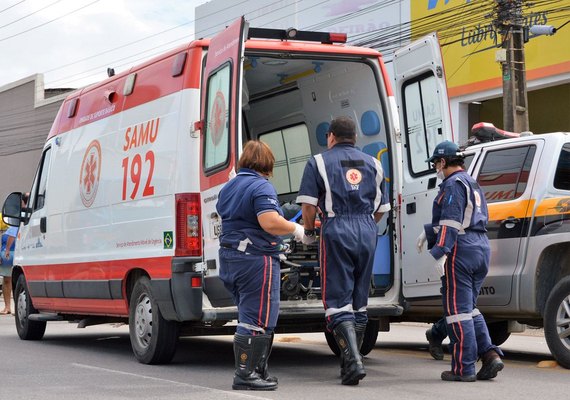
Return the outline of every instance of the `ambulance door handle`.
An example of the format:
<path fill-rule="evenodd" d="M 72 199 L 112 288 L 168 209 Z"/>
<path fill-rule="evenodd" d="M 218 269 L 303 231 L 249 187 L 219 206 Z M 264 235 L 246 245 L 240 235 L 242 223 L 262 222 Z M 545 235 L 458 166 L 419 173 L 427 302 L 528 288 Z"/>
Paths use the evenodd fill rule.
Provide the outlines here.
<path fill-rule="evenodd" d="M 46 233 L 47 229 L 47 218 L 45 217 L 41 217 L 40 220 L 40 232 L 42 233 Z"/>

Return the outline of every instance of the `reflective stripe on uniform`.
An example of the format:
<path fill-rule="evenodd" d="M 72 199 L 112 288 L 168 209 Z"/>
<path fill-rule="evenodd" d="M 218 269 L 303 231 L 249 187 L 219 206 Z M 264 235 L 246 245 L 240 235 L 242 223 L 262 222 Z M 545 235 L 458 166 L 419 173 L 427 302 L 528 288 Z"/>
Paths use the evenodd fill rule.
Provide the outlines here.
<path fill-rule="evenodd" d="M 314 156 L 319 174 L 323 180 L 324 185 L 325 189 L 325 208 L 327 211 L 327 217 L 334 217 L 335 215 L 333 208 L 332 195 L 324 161 L 322 154 L 318 154 Z"/>
<path fill-rule="evenodd" d="M 472 319 L 473 317 L 472 313 L 460 313 L 462 314 L 457 314 L 446 316 L 446 320 L 447 324 L 451 324 L 463 321 L 467 321 Z"/>
<path fill-rule="evenodd" d="M 333 315 L 345 312 L 353 313 L 354 312 L 353 309 L 352 304 L 348 304 L 340 308 L 328 308 L 325 312 L 325 316 L 328 317 L 332 315 Z"/>

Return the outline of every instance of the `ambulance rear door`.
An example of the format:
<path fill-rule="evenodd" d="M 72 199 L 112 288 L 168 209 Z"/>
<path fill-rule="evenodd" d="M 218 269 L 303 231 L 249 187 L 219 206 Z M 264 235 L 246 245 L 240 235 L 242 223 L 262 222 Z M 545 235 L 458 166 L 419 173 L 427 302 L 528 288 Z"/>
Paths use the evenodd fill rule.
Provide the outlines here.
<path fill-rule="evenodd" d="M 206 57 L 202 78 L 201 111 L 201 152 L 200 177 L 201 203 L 204 243 L 204 289 L 213 306 L 233 305 L 231 297 L 222 284 L 217 275 L 218 261 L 219 235 L 221 228 L 221 220 L 215 208 L 220 190 L 234 171 L 242 148 L 241 137 L 241 101 L 242 65 L 244 50 L 244 42 L 247 35 L 248 25 L 242 16 L 216 36 L 211 39 Z"/>
<path fill-rule="evenodd" d="M 416 249 L 416 239 L 422 230 L 423 225 L 431 221 L 432 202 L 438 190 L 436 172 L 426 160 L 430 157 L 436 145 L 445 140 L 453 140 L 451 120 L 444 69 L 437 34 L 431 34 L 396 51 L 393 62 L 396 81 L 396 95 L 403 132 L 402 139 L 403 146 L 402 153 L 402 200 L 400 214 L 403 293 L 405 297 L 410 298 L 439 296 L 441 284 L 439 275 L 434 267 L 434 260 L 426 249 L 419 255 Z"/>

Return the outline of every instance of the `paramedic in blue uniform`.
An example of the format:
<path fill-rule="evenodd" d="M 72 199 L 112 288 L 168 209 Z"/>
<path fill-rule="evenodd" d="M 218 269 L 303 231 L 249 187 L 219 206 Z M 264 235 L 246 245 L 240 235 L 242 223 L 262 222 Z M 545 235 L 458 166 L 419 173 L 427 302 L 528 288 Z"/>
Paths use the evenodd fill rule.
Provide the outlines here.
<path fill-rule="evenodd" d="M 327 329 L 332 332 L 341 350 L 341 371 L 342 385 L 356 385 L 366 374 L 359 351 L 368 319 L 366 311 L 377 238 L 377 223 L 385 212 L 390 210 L 388 195 L 385 190 L 385 178 L 380 161 L 364 153 L 355 147 L 356 133 L 354 121 L 347 117 L 338 117 L 331 122 L 327 138 L 328 150 L 311 158 L 306 165 L 296 201 L 301 204 L 306 237 L 303 243 L 308 244 L 315 239 L 315 219 L 318 207 L 321 214 L 320 255 L 321 286 Z"/>
<path fill-rule="evenodd" d="M 279 257 L 284 248 L 280 235 L 293 235 L 296 240 L 301 241 L 305 235 L 303 226 L 286 220 L 283 216 L 274 187 L 267 179 L 272 175 L 275 159 L 271 150 L 265 143 L 258 141 L 250 141 L 245 145 L 238 163 L 238 174 L 221 189 L 216 207 L 222 221 L 219 256 L 220 262 L 220 277 L 228 290 L 232 293 L 238 309 L 238 324 L 234 338 L 235 372 L 232 389 L 241 390 L 273 390 L 277 388 L 277 378 L 268 375 L 267 363 L 271 348 L 274 329 L 278 320 L 280 288 L 280 264 Z"/>
<path fill-rule="evenodd" d="M 505 367 L 501 359 L 502 351 L 491 343 L 485 319 L 476 307 L 476 303 L 479 291 L 489 269 L 490 249 L 486 231 L 488 212 L 484 194 L 478 184 L 464 169 L 464 160 L 457 145 L 449 141 L 444 141 L 436 146 L 433 154 L 426 162 L 432 162 L 442 182 L 432 208 L 432 223 L 424 225 L 424 230 L 418 239 L 418 246 L 423 245 L 422 241 L 427 240 L 429 251 L 436 261 L 435 265 L 443 276 L 443 304 L 451 350 L 451 371 L 442 371 L 441 378 L 446 381 L 459 381 L 468 382 L 493 379 Z M 475 366 L 478 356 L 482 358 L 483 364 L 479 372 L 475 373 Z"/>

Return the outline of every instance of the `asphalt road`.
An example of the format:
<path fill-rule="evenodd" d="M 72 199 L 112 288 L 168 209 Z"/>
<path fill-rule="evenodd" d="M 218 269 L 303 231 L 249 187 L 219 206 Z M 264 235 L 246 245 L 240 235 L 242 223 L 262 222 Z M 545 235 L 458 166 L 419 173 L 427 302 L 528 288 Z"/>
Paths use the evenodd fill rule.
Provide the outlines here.
<path fill-rule="evenodd" d="M 305 399 L 317 400 L 350 399 L 517 399 L 568 398 L 570 372 L 554 364 L 542 336 L 514 335 L 503 345 L 506 367 L 495 381 L 468 383 L 442 382 L 438 375 L 449 366 L 449 356 L 443 361 L 434 361 L 427 352 L 424 334 L 427 324 L 393 324 L 391 332 L 380 333 L 376 348 L 364 359 L 368 375 L 357 387 L 341 386 L 338 377 L 338 362 L 329 349 L 323 335 L 318 333 L 278 335 L 270 361 L 270 371 L 279 378 L 279 390 L 271 392 L 233 391 L 231 385 L 233 369 L 232 336 L 182 338 L 173 363 L 163 366 L 150 366 L 139 364 L 132 355 L 126 326 L 103 325 L 79 329 L 73 324 L 62 322 L 49 322 L 44 340 L 35 342 L 19 340 L 15 331 L 13 316 L 2 316 L 0 320 L 0 399 L 82 400 L 97 399 Z"/>

